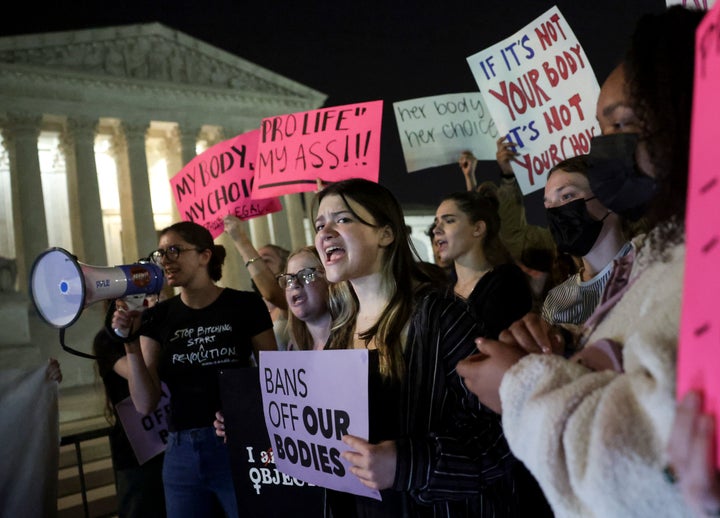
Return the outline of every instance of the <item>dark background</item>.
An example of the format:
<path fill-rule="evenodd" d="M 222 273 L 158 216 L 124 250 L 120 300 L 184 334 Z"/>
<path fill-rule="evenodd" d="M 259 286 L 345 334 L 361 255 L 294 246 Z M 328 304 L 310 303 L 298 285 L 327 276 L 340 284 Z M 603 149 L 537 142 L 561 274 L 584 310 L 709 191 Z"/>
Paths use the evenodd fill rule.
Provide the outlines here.
<path fill-rule="evenodd" d="M 583 47 L 601 85 L 622 56 L 635 23 L 641 14 L 663 10 L 665 0 L 516 0 L 477 0 L 473 2 L 443 1 L 429 5 L 416 2 L 387 0 L 383 2 L 275 1 L 246 2 L 227 0 L 130 1 L 124 2 L 98 1 L 82 6 L 61 2 L 46 6 L 34 2 L 14 3 L 15 15 L 0 17 L 0 36 L 70 30 L 128 24 L 158 22 L 234 54 L 328 95 L 326 107 L 375 100 L 384 100 L 380 182 L 390 188 L 405 207 L 435 209 L 440 195 L 465 188 L 463 178 L 456 164 L 421 171 L 407 175 L 391 104 L 396 101 L 478 89 L 465 58 L 516 32 L 556 4 Z M 542 190 L 525 197 L 529 221 L 543 224 Z M 478 180 L 498 179 L 499 171 L 495 162 L 480 162 Z"/>

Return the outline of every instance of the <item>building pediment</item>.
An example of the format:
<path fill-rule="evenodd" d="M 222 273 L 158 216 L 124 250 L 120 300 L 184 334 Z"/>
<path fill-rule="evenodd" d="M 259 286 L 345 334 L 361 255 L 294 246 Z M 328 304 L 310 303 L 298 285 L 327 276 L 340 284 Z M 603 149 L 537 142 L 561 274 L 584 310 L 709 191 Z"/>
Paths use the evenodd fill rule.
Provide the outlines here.
<path fill-rule="evenodd" d="M 139 82 L 168 83 L 199 87 L 207 87 L 291 97 L 316 98 L 322 94 L 234 55 L 158 23 L 152 23 L 0 38 L 0 63 L 30 66 L 70 73 L 128 79 Z"/>

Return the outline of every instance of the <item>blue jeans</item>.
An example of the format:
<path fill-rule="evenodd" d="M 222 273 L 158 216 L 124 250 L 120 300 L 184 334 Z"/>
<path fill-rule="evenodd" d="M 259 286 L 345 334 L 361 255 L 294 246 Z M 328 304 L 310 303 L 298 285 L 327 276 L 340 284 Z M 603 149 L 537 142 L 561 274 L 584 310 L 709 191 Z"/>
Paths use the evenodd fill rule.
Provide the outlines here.
<path fill-rule="evenodd" d="M 163 468 L 163 477 L 167 514 L 171 518 L 191 518 L 216 516 L 220 506 L 228 518 L 238 518 L 238 510 L 231 469 L 229 452 L 222 438 L 216 436 L 214 426 L 169 433 Z"/>

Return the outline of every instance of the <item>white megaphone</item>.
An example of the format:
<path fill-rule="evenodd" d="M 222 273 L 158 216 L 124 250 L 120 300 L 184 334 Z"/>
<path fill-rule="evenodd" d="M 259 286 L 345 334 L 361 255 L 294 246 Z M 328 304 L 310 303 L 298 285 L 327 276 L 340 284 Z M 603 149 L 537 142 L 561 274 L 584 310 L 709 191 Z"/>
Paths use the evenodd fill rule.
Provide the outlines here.
<path fill-rule="evenodd" d="M 34 304 L 43 320 L 54 327 L 63 329 L 73 324 L 79 317 L 84 309 L 95 302 L 107 299 L 127 298 L 130 296 L 160 293 L 164 282 L 163 268 L 150 262 L 140 262 L 128 265 L 109 267 L 91 266 L 78 262 L 77 258 L 62 248 L 55 247 L 43 252 L 35 261 L 30 272 L 30 293 Z"/>

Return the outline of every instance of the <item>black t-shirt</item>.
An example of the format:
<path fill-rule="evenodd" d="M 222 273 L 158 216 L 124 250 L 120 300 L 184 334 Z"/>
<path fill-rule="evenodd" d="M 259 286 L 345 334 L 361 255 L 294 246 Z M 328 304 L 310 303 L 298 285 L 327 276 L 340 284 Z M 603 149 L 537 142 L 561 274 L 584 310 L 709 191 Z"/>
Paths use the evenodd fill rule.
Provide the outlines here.
<path fill-rule="evenodd" d="M 512 323 L 521 318 L 532 309 L 532 295 L 527 278 L 521 269 L 516 264 L 509 263 L 496 266 L 479 280 L 466 301 L 477 322 L 481 323 L 484 329 L 484 336 L 496 340 L 500 332 L 508 328 Z"/>
<path fill-rule="evenodd" d="M 261 297 L 255 293 L 225 288 L 214 302 L 202 309 L 187 308 L 179 295 L 162 302 L 146 311 L 143 334 L 159 342 L 162 348 L 159 366 L 159 376 L 167 384 L 171 397 L 171 413 L 168 428 L 172 431 L 212 426 L 216 411 L 221 408 L 217 372 L 225 368 L 248 367 L 252 350 L 251 337 L 273 328 L 270 315 Z"/>

